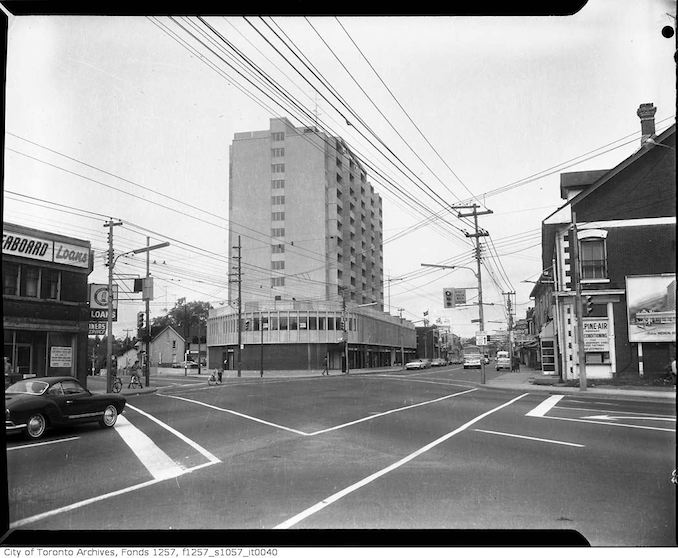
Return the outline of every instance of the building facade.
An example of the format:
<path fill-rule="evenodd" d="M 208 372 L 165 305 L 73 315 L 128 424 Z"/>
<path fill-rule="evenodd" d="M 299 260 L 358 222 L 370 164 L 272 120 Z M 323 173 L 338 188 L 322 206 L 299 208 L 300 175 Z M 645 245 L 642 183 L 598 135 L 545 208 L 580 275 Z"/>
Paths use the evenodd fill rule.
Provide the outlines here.
<path fill-rule="evenodd" d="M 88 370 L 87 342 L 89 317 L 88 276 L 93 268 L 91 244 L 83 240 L 4 222 L 2 256 L 3 292 L 3 332 L 4 340 L 3 355 L 7 360 L 12 379 L 34 376 L 71 375 L 85 383 Z"/>
<path fill-rule="evenodd" d="M 268 130 L 236 133 L 230 149 L 229 182 L 229 248 L 233 263 L 230 274 L 228 306 L 210 310 L 207 332 L 208 367 L 219 365 L 229 369 L 294 369 L 319 370 L 327 364 L 329 369 L 391 366 L 414 356 L 416 349 L 415 331 L 411 323 L 383 312 L 383 219 L 381 198 L 368 181 L 364 168 L 342 139 L 329 136 L 314 127 L 295 127 L 285 118 L 273 118 Z"/>
<path fill-rule="evenodd" d="M 313 127 L 295 127 L 285 118 L 270 119 L 270 130 L 236 133 L 230 149 L 229 190 L 230 247 L 236 246 L 240 236 L 243 271 L 242 302 L 285 300 L 339 300 L 344 296 L 348 304 L 377 303 L 378 309 L 383 307 L 382 201 L 367 179 L 366 172 L 341 138 L 330 137 Z M 238 298 L 236 285 L 231 283 L 228 299 L 233 302 Z"/>
<path fill-rule="evenodd" d="M 641 105 L 639 112 L 643 133 L 640 149 L 611 170 L 561 174 L 561 196 L 568 201 L 564 209 L 545 219 L 542 230 L 542 261 L 544 269 L 552 270 L 553 281 L 544 277 L 533 291 L 536 315 L 547 308 L 545 318 L 540 321 L 540 342 L 555 340 L 556 367 L 565 381 L 579 379 L 577 312 L 582 311 L 584 353 L 587 378 L 620 379 L 664 374 L 667 366 L 675 355 L 675 273 L 676 255 L 675 124 L 659 135 L 654 134 L 653 105 Z M 581 309 L 575 307 L 576 273 L 580 278 L 583 305 Z M 578 268 L 574 270 L 573 245 L 576 241 L 579 255 Z"/>
<path fill-rule="evenodd" d="M 167 326 L 159 332 L 149 343 L 150 367 L 166 366 L 170 366 L 174 363 L 181 362 L 185 360 L 186 343 L 184 338 L 171 326 Z"/>

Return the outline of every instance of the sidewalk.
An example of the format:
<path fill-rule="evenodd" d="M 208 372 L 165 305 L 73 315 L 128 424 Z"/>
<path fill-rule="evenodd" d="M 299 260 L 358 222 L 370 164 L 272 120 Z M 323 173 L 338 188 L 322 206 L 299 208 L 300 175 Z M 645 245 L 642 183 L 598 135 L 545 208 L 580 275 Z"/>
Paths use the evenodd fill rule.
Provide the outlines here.
<path fill-rule="evenodd" d="M 586 392 L 577 387 L 568 387 L 563 384 L 553 383 L 558 381 L 557 377 L 543 375 L 540 371 L 522 366 L 520 372 L 506 372 L 488 381 L 484 385 L 480 383 L 480 371 L 478 371 L 477 384 L 485 388 L 518 391 L 527 391 L 609 398 L 667 401 L 676 401 L 676 386 L 625 386 L 596 385 L 596 379 L 589 379 Z M 158 377 L 175 379 L 190 378 L 196 381 L 203 378 L 206 384 L 211 370 L 202 368 L 200 376 L 195 368 L 186 371 L 182 368 L 163 368 L 152 371 L 150 378 L 150 387 L 138 389 L 127 389 L 129 378 L 125 376 L 120 378 L 124 381 L 121 393 L 126 396 L 155 393 L 159 387 L 153 380 Z M 264 370 L 264 379 L 277 378 L 289 378 L 322 377 L 322 370 Z M 259 370 L 242 370 L 239 378 L 236 370 L 228 370 L 223 373 L 222 379 L 224 383 L 240 380 L 257 380 L 261 378 Z M 365 369 L 351 369 L 349 375 L 377 374 L 403 372 L 402 366 Z M 106 391 L 106 376 L 88 376 L 87 388 L 94 392 L 101 393 Z M 330 370 L 330 376 L 342 376 L 341 370 Z M 430 368 L 431 373 L 443 369 Z"/>
<path fill-rule="evenodd" d="M 610 398 L 637 399 L 643 400 L 650 399 L 665 401 L 669 400 L 676 401 L 676 386 L 630 386 L 596 385 L 596 379 L 588 379 L 587 388 L 584 392 L 578 387 L 569 387 L 563 384 L 549 382 L 558 381 L 558 377 L 547 376 L 536 370 L 522 366 L 520 372 L 508 372 L 486 382 L 485 387 L 495 389 L 517 390 L 543 392 L 554 394 L 563 394 Z"/>

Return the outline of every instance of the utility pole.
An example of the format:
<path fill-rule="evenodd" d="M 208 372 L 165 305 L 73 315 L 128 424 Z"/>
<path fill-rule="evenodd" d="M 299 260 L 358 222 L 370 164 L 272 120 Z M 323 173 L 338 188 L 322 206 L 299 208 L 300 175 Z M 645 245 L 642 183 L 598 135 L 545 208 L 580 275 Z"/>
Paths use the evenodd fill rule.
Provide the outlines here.
<path fill-rule="evenodd" d="M 349 373 L 348 346 L 348 338 L 347 315 L 345 289 L 343 286 L 342 291 L 342 322 L 343 326 L 342 329 L 343 351 L 343 362 L 344 364 L 342 372 L 348 375 Z"/>
<path fill-rule="evenodd" d="M 233 247 L 238 250 L 238 255 L 233 258 L 237 260 L 237 272 L 238 298 L 237 300 L 238 312 L 237 349 L 237 376 L 241 378 L 242 368 L 242 295 L 241 286 L 242 282 L 241 267 L 241 236 L 238 234 L 238 245 Z"/>
<path fill-rule="evenodd" d="M 577 329 L 576 334 L 577 350 L 579 367 L 580 385 L 580 391 L 587 391 L 587 385 L 585 355 L 583 327 L 583 315 L 581 285 L 580 270 L 579 264 L 580 260 L 579 253 L 579 245 L 577 227 L 576 212 L 573 207 L 571 211 L 572 219 L 572 237 L 571 241 L 572 251 L 572 275 L 575 285 L 575 312 Z"/>
<path fill-rule="evenodd" d="M 146 330 L 145 335 L 145 360 L 144 365 L 145 387 L 149 387 L 150 383 L 150 356 L 149 352 L 150 348 L 150 334 L 151 330 L 150 325 L 150 298 L 149 293 L 144 293 L 142 288 L 142 293 L 145 297 L 145 318 L 146 322 L 145 327 Z M 147 235 L 146 270 L 146 277 L 147 289 L 150 282 L 150 237 Z"/>
<path fill-rule="evenodd" d="M 112 324 L 113 302 L 113 270 L 114 262 L 113 239 L 113 227 L 122 225 L 122 221 L 115 221 L 112 219 L 102 226 L 109 228 L 108 237 L 108 252 L 107 256 L 108 276 L 107 309 L 107 368 L 106 389 L 107 393 L 112 393 L 112 357 L 113 343 Z"/>
<path fill-rule="evenodd" d="M 401 365 L 404 369 L 405 365 L 404 356 L 404 344 L 402 324 L 403 323 L 402 318 L 402 313 L 404 310 L 404 308 L 398 308 L 400 322 L 400 326 L 399 330 L 400 336 L 401 359 Z"/>
<path fill-rule="evenodd" d="M 513 357 L 514 344 L 513 339 L 513 312 L 511 295 L 515 296 L 515 292 L 506 292 L 501 294 L 508 296 L 507 297 L 508 326 L 508 335 L 509 349 L 511 353 L 511 357 Z"/>
<path fill-rule="evenodd" d="M 468 233 L 464 232 L 465 236 L 469 238 L 475 238 L 475 254 L 477 269 L 478 296 L 479 314 L 479 319 L 480 331 L 484 332 L 485 330 L 482 290 L 481 265 L 481 251 L 479 238 L 482 236 L 489 236 L 488 232 L 484 230 L 479 230 L 478 225 L 478 215 L 493 214 L 491 210 L 478 211 L 479 206 L 476 203 L 469 206 L 453 206 L 458 209 L 472 209 L 472 213 L 458 213 L 458 218 L 472 216 L 474 220 L 474 233 Z M 484 358 L 481 358 L 481 383 L 485 385 L 485 367 Z"/>

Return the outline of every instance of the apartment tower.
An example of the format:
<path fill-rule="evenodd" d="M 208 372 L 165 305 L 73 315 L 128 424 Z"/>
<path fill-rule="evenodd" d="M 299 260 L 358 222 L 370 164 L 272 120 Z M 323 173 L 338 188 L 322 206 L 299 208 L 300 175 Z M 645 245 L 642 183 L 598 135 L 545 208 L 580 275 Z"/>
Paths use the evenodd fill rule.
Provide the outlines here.
<path fill-rule="evenodd" d="M 344 301 L 352 306 L 373 303 L 373 309 L 383 310 L 383 293 L 382 200 L 367 180 L 365 170 L 341 138 L 329 136 L 312 126 L 295 128 L 286 117 L 270 119 L 270 130 L 236 133 L 229 150 L 229 212 L 230 226 L 229 241 L 230 255 L 237 255 L 234 249 L 240 235 L 242 271 L 242 306 L 249 303 L 272 304 L 278 301 Z M 237 284 L 230 282 L 229 299 L 232 305 L 237 300 Z"/>

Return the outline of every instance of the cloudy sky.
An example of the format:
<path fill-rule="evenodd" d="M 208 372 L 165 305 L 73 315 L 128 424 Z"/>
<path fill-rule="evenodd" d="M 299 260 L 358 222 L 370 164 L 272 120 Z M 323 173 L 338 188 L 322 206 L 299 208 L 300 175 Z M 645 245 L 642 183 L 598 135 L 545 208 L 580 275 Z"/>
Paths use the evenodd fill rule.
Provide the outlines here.
<path fill-rule="evenodd" d="M 172 307 L 178 297 L 222 303 L 227 299 L 228 247 L 228 148 L 235 132 L 267 129 L 271 117 L 286 116 L 296 125 L 308 124 L 310 114 L 327 132 L 341 136 L 373 170 L 368 177 L 384 200 L 384 257 L 386 305 L 414 322 L 426 312 L 451 324 L 456 334 L 473 335 L 477 307 L 449 310 L 442 308 L 442 288 L 475 286 L 472 271 L 425 269 L 421 263 L 473 266 L 469 224 L 458 219 L 448 206 L 474 201 L 494 213 L 478 218 L 485 231 L 483 281 L 487 329 L 505 328 L 504 292 L 516 291 L 516 318 L 524 317 L 533 280 L 540 274 L 540 222 L 560 205 L 559 172 L 612 168 L 640 147 L 639 103 L 654 102 L 658 132 L 675 122 L 675 40 L 662 37 L 662 27 L 675 25 L 676 2 L 665 0 L 592 0 L 576 15 L 564 17 L 228 17 L 184 18 L 23 16 L 9 19 L 3 220 L 90 240 L 97 255 L 90 282 L 107 282 L 105 219 L 112 217 L 125 223 L 114 231 L 118 253 L 167 239 L 172 246 L 152 253 L 156 290 L 152 316 Z M 306 112 L 277 104 L 279 96 L 246 80 L 246 68 L 273 81 Z M 115 334 L 134 327 L 141 300 L 122 300 Z M 145 256 L 119 258 L 115 271 L 122 275 L 145 274 Z M 246 225 L 246 216 L 238 216 L 232 227 Z M 318 79 L 324 80 L 342 100 L 343 104 Z"/>

